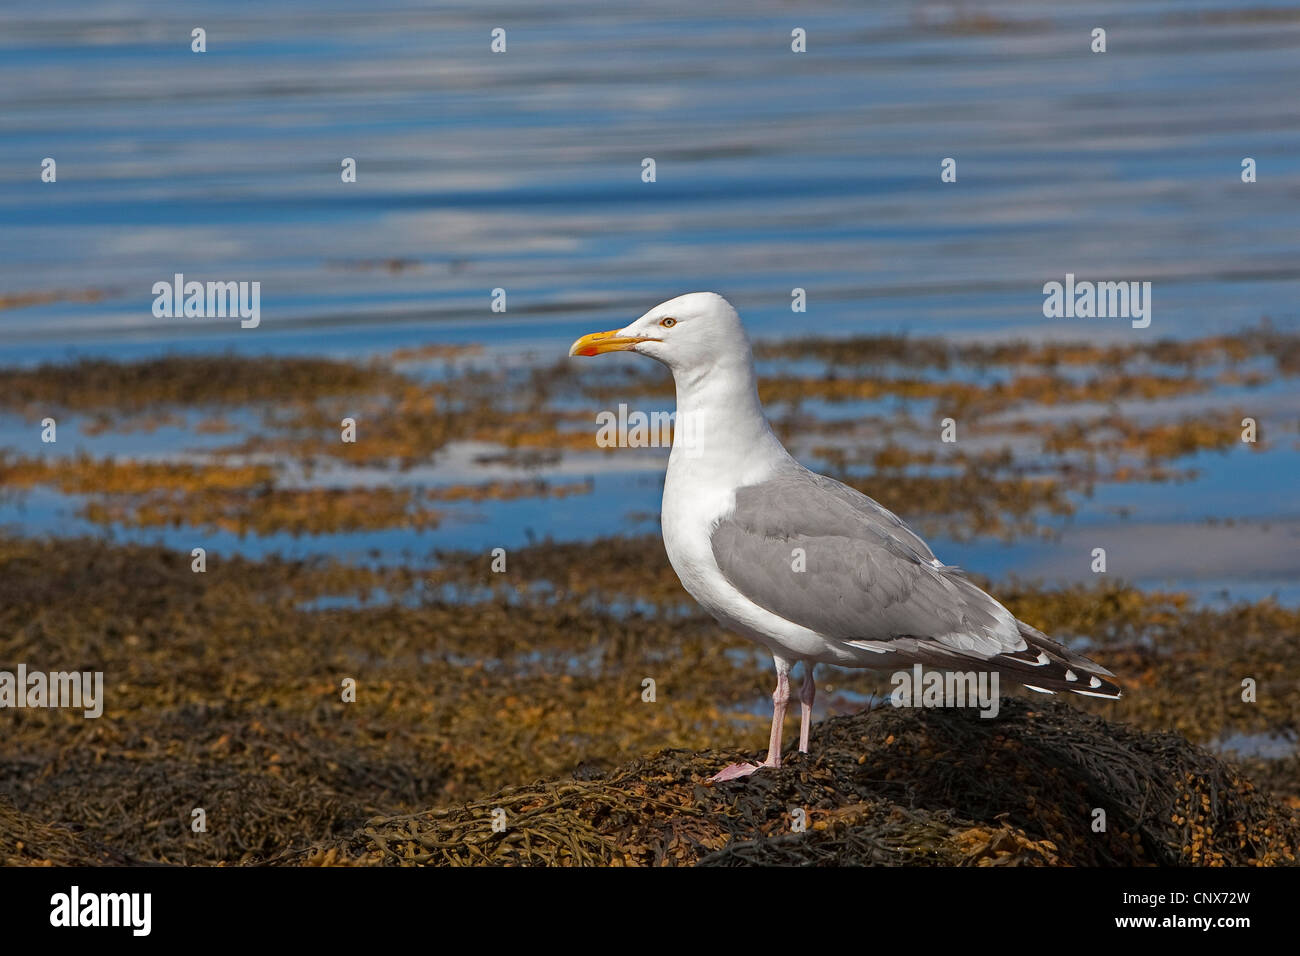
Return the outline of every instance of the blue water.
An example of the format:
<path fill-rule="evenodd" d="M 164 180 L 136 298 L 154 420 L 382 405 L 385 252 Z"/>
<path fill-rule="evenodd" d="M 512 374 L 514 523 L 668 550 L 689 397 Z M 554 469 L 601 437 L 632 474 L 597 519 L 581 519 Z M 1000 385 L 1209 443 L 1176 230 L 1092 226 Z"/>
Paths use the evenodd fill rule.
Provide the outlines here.
<path fill-rule="evenodd" d="M 100 289 L 98 303 L 59 302 L 0 312 L 0 346 L 22 351 L 233 345 L 246 350 L 309 351 L 511 336 L 557 350 L 582 331 L 632 317 L 669 295 L 708 287 L 733 297 L 757 333 L 889 331 L 1131 336 L 1120 321 L 1043 319 L 1041 285 L 1066 274 L 1153 281 L 1155 334 L 1187 335 L 1300 316 L 1295 202 L 1300 182 L 1300 9 L 1293 4 L 1212 2 L 884 4 L 722 2 L 701 10 L 681 4 L 519 3 L 176 3 L 158 1 L 4 8 L 0 19 L 0 288 L 6 293 Z M 219 320 L 154 319 L 150 286 L 174 275 L 262 282 L 263 325 L 242 332 Z M 809 315 L 791 317 L 791 288 L 808 289 Z M 1108 26 L 1108 53 L 1089 52 L 1091 28 Z M 190 29 L 208 29 L 208 53 L 189 52 Z M 1259 181 L 1240 183 L 1241 157 L 1258 160 Z M 942 158 L 958 159 L 958 182 L 939 182 Z M 790 52 L 792 27 L 808 30 L 808 53 Z M 39 182 L 42 157 L 58 161 L 58 182 Z M 342 157 L 358 160 L 357 183 L 339 181 Z M 399 274 L 363 265 L 392 258 L 413 264 Z M 489 291 L 507 289 L 507 314 L 491 313 Z M 507 29 L 507 53 L 489 52 L 489 32 Z M 656 159 L 657 182 L 641 182 L 641 160 Z M 964 31 L 961 17 L 991 25 Z"/>

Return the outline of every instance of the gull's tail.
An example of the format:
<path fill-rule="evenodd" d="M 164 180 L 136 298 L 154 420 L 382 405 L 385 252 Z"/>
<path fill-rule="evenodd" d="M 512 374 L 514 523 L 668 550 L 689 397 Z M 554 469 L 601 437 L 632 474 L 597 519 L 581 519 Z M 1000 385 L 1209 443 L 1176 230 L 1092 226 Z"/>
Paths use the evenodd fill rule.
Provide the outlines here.
<path fill-rule="evenodd" d="M 996 665 L 1001 672 L 1032 690 L 1045 693 L 1069 692 L 1085 696 L 1109 699 L 1120 699 L 1121 692 L 1117 684 L 1108 679 L 1115 676 L 1109 670 L 1082 656 L 1071 652 L 1030 625 L 1017 621 L 1020 633 L 1028 645 L 1027 650 L 995 656 L 988 662 Z"/>

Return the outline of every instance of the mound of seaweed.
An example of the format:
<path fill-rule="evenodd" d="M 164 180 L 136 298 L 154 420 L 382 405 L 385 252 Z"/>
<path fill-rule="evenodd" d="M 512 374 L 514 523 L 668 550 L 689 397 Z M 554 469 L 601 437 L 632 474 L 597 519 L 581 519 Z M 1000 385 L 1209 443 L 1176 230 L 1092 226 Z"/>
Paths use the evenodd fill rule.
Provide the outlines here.
<path fill-rule="evenodd" d="M 792 754 L 783 768 L 711 787 L 705 779 L 739 754 L 666 750 L 609 773 L 579 772 L 570 780 L 504 788 L 486 800 L 409 815 L 374 819 L 347 840 L 285 855 L 275 863 L 377 865 L 1096 865 L 1293 865 L 1300 840 L 1300 815 L 1259 791 L 1230 766 L 1176 734 L 1145 732 L 1075 710 L 1064 703 L 1003 699 L 998 717 L 990 720 L 960 709 L 911 710 L 885 707 L 817 725 L 811 755 Z"/>
<path fill-rule="evenodd" d="M 139 862 L 117 851 L 85 838 L 71 827 L 44 823 L 18 810 L 5 795 L 0 794 L 0 866 L 15 866 L 131 865 Z"/>

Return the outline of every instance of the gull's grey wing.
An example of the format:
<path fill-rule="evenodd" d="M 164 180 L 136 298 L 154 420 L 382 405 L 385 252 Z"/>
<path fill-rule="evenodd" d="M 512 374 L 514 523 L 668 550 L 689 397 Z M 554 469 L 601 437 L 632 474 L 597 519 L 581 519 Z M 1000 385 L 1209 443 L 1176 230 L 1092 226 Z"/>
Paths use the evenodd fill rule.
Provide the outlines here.
<path fill-rule="evenodd" d="M 907 652 L 938 664 L 950 657 L 984 659 L 1027 649 L 1017 619 L 982 590 L 936 560 L 928 545 L 889 510 L 841 483 L 801 469 L 737 490 L 735 509 L 712 529 L 712 551 L 724 576 L 751 601 L 784 618 L 814 630 L 831 640 L 866 652 Z"/>
<path fill-rule="evenodd" d="M 873 654 L 894 654 L 919 663 L 957 669 L 979 660 L 1034 689 L 1048 693 L 1067 691 L 1091 697 L 1119 698 L 1120 690 L 1109 670 L 1068 649 L 1022 621 L 952 568 L 942 565 L 922 539 L 885 507 L 839 482 L 798 468 L 762 483 L 737 489 L 734 512 L 723 518 L 711 532 L 712 551 L 722 573 L 749 600 L 773 613 L 816 631 L 868 666 Z"/>
<path fill-rule="evenodd" d="M 905 547 L 913 551 L 927 562 L 938 560 L 927 543 L 907 526 L 898 516 L 868 496 L 836 480 L 805 470 L 802 475 L 795 474 L 790 477 L 796 482 L 801 478 L 810 480 L 818 491 L 831 495 L 858 511 L 866 520 L 877 524 Z"/>

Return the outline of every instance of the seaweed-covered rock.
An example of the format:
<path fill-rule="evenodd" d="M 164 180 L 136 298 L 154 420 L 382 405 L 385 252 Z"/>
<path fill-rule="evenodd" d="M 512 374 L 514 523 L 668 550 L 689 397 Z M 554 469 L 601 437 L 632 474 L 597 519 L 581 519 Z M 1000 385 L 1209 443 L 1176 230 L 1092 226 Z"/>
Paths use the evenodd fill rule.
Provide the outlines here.
<path fill-rule="evenodd" d="M 1300 840 L 1300 815 L 1256 789 L 1233 768 L 1176 734 L 1148 733 L 1075 710 L 1064 703 L 1005 699 L 993 721 L 959 710 L 876 710 L 819 724 L 810 755 L 792 754 L 783 768 L 714 786 L 704 781 L 735 753 L 663 751 L 603 776 L 505 788 L 484 801 L 372 821 L 349 840 L 283 856 L 279 863 L 486 865 L 857 865 L 1293 865 Z"/>

